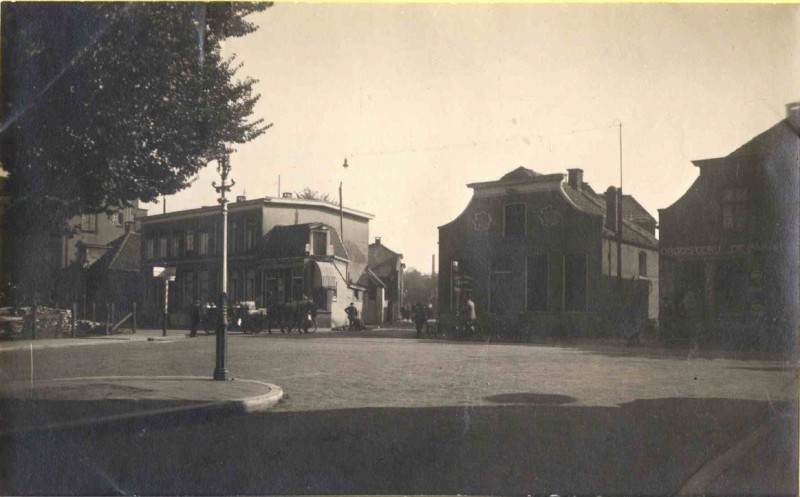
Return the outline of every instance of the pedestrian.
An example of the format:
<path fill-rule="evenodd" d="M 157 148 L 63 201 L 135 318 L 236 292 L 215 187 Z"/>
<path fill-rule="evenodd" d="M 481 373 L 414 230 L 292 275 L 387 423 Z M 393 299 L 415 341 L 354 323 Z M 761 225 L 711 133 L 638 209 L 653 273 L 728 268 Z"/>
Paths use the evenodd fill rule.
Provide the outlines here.
<path fill-rule="evenodd" d="M 348 330 L 353 332 L 355 328 L 356 330 L 358 315 L 358 311 L 353 302 L 346 308 L 346 312 L 348 319 L 349 325 Z"/>
<path fill-rule="evenodd" d="M 195 299 L 192 304 L 190 314 L 190 332 L 189 336 L 193 338 L 197 336 L 197 333 L 200 322 L 201 316 L 201 303 L 199 299 Z"/>
<path fill-rule="evenodd" d="M 419 302 L 413 306 L 416 311 L 414 316 L 414 320 L 416 328 L 416 338 L 422 338 L 423 328 L 425 328 L 428 320 L 428 309 L 421 304 Z"/>
<path fill-rule="evenodd" d="M 471 298 L 471 294 L 466 294 L 462 311 L 462 315 L 464 323 L 464 330 L 470 333 L 474 330 L 474 324 L 477 318 L 476 314 L 475 305 L 474 301 Z"/>

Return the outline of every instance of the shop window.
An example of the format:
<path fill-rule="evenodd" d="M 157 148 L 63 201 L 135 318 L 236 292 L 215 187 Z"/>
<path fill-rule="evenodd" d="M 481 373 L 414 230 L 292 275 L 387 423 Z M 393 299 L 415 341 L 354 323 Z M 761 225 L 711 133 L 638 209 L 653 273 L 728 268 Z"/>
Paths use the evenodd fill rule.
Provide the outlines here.
<path fill-rule="evenodd" d="M 585 253 L 573 253 L 564 256 L 564 310 L 577 312 L 586 311 L 587 305 L 587 259 Z"/>
<path fill-rule="evenodd" d="M 747 266 L 743 261 L 731 260 L 723 260 L 718 263 L 715 274 L 715 306 L 718 313 L 725 314 L 735 314 L 744 312 L 747 308 L 747 303 L 749 272 Z"/>
<path fill-rule="evenodd" d="M 724 190 L 723 194 L 722 213 L 723 228 L 727 230 L 734 229 L 742 229 L 746 224 L 748 212 L 748 193 L 746 188 L 729 188 Z"/>
<path fill-rule="evenodd" d="M 184 292 L 184 306 L 187 308 L 192 305 L 195 298 L 197 298 L 195 286 L 195 273 L 191 272 L 186 272 L 181 275 L 182 285 Z"/>
<path fill-rule="evenodd" d="M 245 276 L 244 299 L 246 301 L 255 301 L 255 270 L 247 270 Z"/>
<path fill-rule="evenodd" d="M 504 236 L 507 238 L 521 238 L 525 237 L 525 204 L 506 204 L 504 210 Z"/>
<path fill-rule="evenodd" d="M 312 233 L 312 245 L 313 255 L 323 256 L 327 255 L 327 245 L 328 247 L 327 238 L 327 232 L 323 231 L 316 231 Z"/>
<path fill-rule="evenodd" d="M 527 257 L 527 311 L 546 311 L 548 299 L 548 260 L 546 254 Z"/>
<path fill-rule="evenodd" d="M 214 300 L 214 299 L 210 292 L 210 281 L 209 274 L 208 270 L 202 270 L 199 272 L 198 285 L 198 292 L 200 299 L 204 302 L 210 302 Z"/>
<path fill-rule="evenodd" d="M 294 301 L 302 300 L 304 293 L 303 279 L 302 276 L 296 276 L 292 278 L 292 297 Z"/>
<path fill-rule="evenodd" d="M 647 254 L 644 252 L 640 252 L 639 255 L 639 275 L 645 277 L 647 276 Z"/>

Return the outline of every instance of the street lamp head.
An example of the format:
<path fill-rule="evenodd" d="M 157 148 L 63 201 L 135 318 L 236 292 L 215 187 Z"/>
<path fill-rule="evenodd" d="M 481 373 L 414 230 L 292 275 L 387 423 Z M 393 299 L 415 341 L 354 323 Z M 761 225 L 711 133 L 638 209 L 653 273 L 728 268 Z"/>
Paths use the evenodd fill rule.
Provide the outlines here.
<path fill-rule="evenodd" d="M 344 168 L 348 168 L 349 167 L 346 157 L 344 160 L 343 166 Z"/>
<path fill-rule="evenodd" d="M 452 266 L 456 271 L 458 268 L 458 261 L 454 261 L 456 260 L 452 261 Z"/>

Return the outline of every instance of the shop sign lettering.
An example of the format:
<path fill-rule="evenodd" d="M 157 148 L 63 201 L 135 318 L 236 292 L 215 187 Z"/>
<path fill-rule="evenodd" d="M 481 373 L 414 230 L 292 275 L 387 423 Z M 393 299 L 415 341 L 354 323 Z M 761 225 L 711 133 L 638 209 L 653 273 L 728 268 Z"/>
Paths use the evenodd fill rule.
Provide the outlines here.
<path fill-rule="evenodd" d="M 698 246 L 676 247 L 661 247 L 660 252 L 661 256 L 678 257 L 701 257 L 731 255 L 746 255 L 754 252 L 774 249 L 776 247 L 763 243 L 750 243 L 748 244 L 734 244 L 726 246 L 718 245 Z"/>

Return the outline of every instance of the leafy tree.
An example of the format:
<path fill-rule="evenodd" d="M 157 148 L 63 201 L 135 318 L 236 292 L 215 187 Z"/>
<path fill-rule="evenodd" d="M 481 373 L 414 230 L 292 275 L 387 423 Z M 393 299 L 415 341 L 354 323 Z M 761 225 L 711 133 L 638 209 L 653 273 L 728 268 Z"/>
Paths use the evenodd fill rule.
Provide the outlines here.
<path fill-rule="evenodd" d="M 414 268 L 409 268 L 404 273 L 404 278 L 403 283 L 406 294 L 405 299 L 406 304 L 411 306 L 417 303 L 425 305 L 433 302 L 437 285 L 437 275 L 424 274 Z"/>
<path fill-rule="evenodd" d="M 296 192 L 296 197 L 300 199 L 315 200 L 325 202 L 334 205 L 339 205 L 339 202 L 331 194 L 327 193 L 322 193 L 318 191 L 312 189 L 306 186 L 302 192 Z"/>
<path fill-rule="evenodd" d="M 270 126 L 251 116 L 259 95 L 253 91 L 254 79 L 236 77 L 242 64 L 222 54 L 223 39 L 246 35 L 257 28 L 243 19 L 247 14 L 267 8 L 269 4 L 145 3 L 33 4 L 19 3 L 3 5 L 3 102 L 4 118 L 0 161 L 9 175 L 6 192 L 12 199 L 7 213 L 11 232 L 58 231 L 70 217 L 82 213 L 109 211 L 132 204 L 136 200 L 148 202 L 188 187 L 200 169 L 231 150 L 234 145 L 254 140 Z"/>

